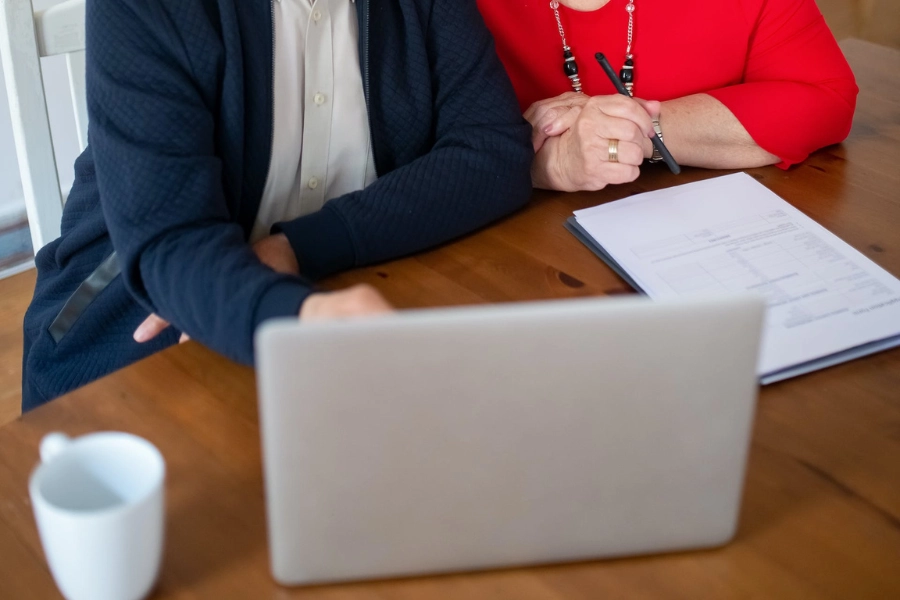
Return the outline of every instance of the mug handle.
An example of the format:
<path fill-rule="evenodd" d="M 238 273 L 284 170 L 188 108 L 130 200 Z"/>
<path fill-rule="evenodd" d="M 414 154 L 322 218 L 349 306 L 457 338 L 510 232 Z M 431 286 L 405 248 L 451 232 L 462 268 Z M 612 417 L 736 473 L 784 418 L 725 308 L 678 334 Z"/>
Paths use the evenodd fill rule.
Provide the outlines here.
<path fill-rule="evenodd" d="M 71 443 L 71 438 L 60 432 L 53 432 L 45 435 L 40 444 L 40 458 L 43 463 L 49 462 L 53 457 L 57 455 L 67 446 Z"/>

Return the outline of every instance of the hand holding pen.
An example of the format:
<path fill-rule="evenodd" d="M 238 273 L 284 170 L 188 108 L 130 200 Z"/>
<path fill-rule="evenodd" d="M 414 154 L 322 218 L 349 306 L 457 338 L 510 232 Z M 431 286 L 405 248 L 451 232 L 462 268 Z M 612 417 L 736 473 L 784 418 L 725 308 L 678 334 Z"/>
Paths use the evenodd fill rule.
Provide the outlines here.
<path fill-rule="evenodd" d="M 633 181 L 639 176 L 648 143 L 655 138 L 651 117 L 658 109 L 658 103 L 652 101 L 640 102 L 622 94 L 592 96 L 571 92 L 538 101 L 525 111 L 524 116 L 532 125 L 534 149 L 536 153 L 532 171 L 533 184 L 538 188 L 564 191 L 599 190 L 610 184 L 619 184 Z M 673 160 L 674 171 L 679 169 Z"/>
<path fill-rule="evenodd" d="M 609 63 L 604 54 L 599 52 L 594 55 L 597 61 L 615 87 L 618 93 L 630 97 L 630 95 Z M 670 170 L 674 174 L 679 174 L 681 169 L 668 150 L 661 139 L 654 133 L 650 136 L 651 142 L 659 153 Z"/>

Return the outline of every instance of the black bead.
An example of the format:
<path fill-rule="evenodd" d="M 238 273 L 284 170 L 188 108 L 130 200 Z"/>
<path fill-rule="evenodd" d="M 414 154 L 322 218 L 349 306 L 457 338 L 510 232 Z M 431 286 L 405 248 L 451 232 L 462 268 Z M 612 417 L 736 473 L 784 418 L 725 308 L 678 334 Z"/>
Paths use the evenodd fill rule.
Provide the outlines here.
<path fill-rule="evenodd" d="M 620 75 L 620 80 L 624 83 L 628 83 L 633 82 L 633 71 L 630 69 L 625 69 L 623 68 L 620 72 L 619 77 Z"/>
<path fill-rule="evenodd" d="M 569 59 L 573 58 L 573 55 L 571 51 L 567 49 L 564 49 L 563 53 L 565 59 Z"/>
<path fill-rule="evenodd" d="M 634 65 L 633 59 L 629 59 L 631 58 L 625 60 L 624 65 L 627 66 L 633 67 Z"/>
<path fill-rule="evenodd" d="M 563 66 L 564 68 L 564 72 L 568 78 L 578 74 L 578 69 L 577 65 L 574 60 L 565 62 Z"/>

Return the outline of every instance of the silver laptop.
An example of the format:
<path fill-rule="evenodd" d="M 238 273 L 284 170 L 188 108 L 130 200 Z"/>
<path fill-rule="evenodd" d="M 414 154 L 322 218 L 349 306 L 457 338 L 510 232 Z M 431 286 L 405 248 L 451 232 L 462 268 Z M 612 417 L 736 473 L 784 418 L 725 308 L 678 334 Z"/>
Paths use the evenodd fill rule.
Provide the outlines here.
<path fill-rule="evenodd" d="M 714 546 L 730 541 L 736 528 L 757 390 L 756 367 L 763 311 L 761 298 L 739 297 L 662 303 L 638 297 L 494 305 L 484 307 L 407 311 L 374 319 L 302 324 L 294 320 L 274 321 L 262 327 L 257 336 L 258 379 L 271 564 L 275 579 L 284 584 L 305 584 L 579 560 Z"/>

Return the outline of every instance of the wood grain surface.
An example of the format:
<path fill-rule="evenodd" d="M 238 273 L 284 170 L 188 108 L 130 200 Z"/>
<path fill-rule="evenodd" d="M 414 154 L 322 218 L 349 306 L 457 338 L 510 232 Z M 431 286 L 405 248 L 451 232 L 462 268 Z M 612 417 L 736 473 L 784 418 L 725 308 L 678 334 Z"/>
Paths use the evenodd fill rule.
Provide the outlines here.
<path fill-rule="evenodd" d="M 3 280 L 0 296 L 0 427 L 20 416 L 23 338 L 23 316 L 32 296 L 37 275 L 33 268 Z"/>

